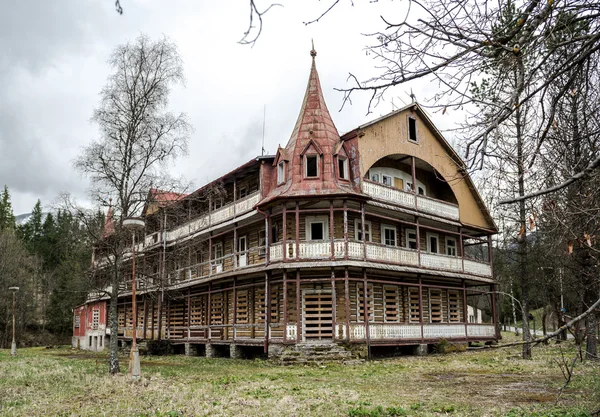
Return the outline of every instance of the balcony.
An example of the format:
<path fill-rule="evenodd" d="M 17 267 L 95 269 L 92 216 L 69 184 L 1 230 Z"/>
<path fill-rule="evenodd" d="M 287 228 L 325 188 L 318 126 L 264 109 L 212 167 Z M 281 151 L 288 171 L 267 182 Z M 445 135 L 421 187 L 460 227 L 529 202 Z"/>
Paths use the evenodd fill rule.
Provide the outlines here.
<path fill-rule="evenodd" d="M 211 226 L 231 219 L 246 213 L 250 211 L 257 204 L 260 199 L 260 193 L 256 192 L 244 198 L 219 208 L 195 219 L 194 220 L 167 232 L 167 240 L 171 241 L 180 239 L 201 231 Z"/>
<path fill-rule="evenodd" d="M 362 180 L 362 192 L 376 199 L 391 203 L 407 208 L 453 220 L 459 220 L 459 210 L 457 205 L 432 198 L 426 196 L 418 195 L 395 188 L 376 183 L 368 180 Z"/>
<path fill-rule="evenodd" d="M 475 324 L 453 323 L 433 324 L 427 323 L 422 326 L 418 323 L 412 324 L 390 323 L 369 323 L 369 336 L 370 340 L 386 340 L 391 339 L 395 340 L 400 339 L 410 340 L 447 338 L 448 339 L 461 339 L 478 337 L 485 338 L 495 338 L 495 328 L 493 324 Z M 350 340 L 365 340 L 367 334 L 366 325 L 362 323 L 354 323 L 350 325 Z M 346 326 L 341 324 L 337 324 L 336 334 L 346 339 Z"/>
<path fill-rule="evenodd" d="M 299 242 L 297 251 L 295 241 L 288 241 L 284 244 L 278 243 L 271 245 L 269 249 L 271 263 L 283 261 L 285 251 L 285 259 L 302 261 L 340 259 L 364 260 L 381 263 L 423 268 L 488 277 L 492 276 L 491 264 L 452 256 L 423 252 L 396 246 L 389 246 L 368 242 L 348 241 L 348 251 L 346 257 L 345 240 L 333 240 L 333 246 L 331 241 L 303 241 Z"/>

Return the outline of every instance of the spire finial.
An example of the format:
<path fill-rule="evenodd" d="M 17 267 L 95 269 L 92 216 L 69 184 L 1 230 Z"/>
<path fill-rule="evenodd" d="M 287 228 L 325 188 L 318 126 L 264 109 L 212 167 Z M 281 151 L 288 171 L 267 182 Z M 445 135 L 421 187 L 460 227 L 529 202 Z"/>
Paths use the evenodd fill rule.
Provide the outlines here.
<path fill-rule="evenodd" d="M 313 59 L 314 61 L 314 59 L 317 55 L 317 53 L 314 47 L 314 41 L 315 40 L 311 39 L 312 47 L 312 51 L 311 49 L 310 54 Z"/>

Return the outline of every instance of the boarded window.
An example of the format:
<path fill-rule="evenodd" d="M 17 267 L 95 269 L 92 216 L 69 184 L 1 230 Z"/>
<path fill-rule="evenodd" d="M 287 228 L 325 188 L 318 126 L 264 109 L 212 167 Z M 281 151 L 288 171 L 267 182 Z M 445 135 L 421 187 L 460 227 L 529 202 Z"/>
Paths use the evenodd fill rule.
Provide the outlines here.
<path fill-rule="evenodd" d="M 430 323 L 439 323 L 443 322 L 442 294 L 442 291 L 437 289 L 430 289 L 429 293 L 430 315 Z"/>
<path fill-rule="evenodd" d="M 357 283 L 357 293 L 358 297 L 357 302 L 357 316 L 359 322 L 365 322 L 365 295 L 363 289 L 364 288 L 363 283 Z M 369 322 L 373 322 L 375 320 L 374 309 L 373 288 L 373 284 L 367 284 L 367 291 L 366 300 Z"/>
<path fill-rule="evenodd" d="M 384 286 L 384 309 L 385 315 L 384 320 L 387 322 L 399 322 L 400 320 L 399 288 L 396 286 Z"/>
<path fill-rule="evenodd" d="M 99 321 L 100 311 L 98 310 L 93 310 L 92 321 L 92 328 L 93 330 L 97 330 L 99 326 Z"/>
<path fill-rule="evenodd" d="M 245 324 L 249 323 L 249 307 L 248 303 L 249 299 L 248 294 L 248 290 L 237 290 L 236 321 L 237 324 Z"/>
<path fill-rule="evenodd" d="M 280 286 L 276 285 L 271 287 L 271 302 L 270 307 L 271 311 L 270 322 L 273 323 L 278 323 L 280 320 L 280 306 L 279 302 Z"/>
<path fill-rule="evenodd" d="M 281 184 L 285 182 L 285 163 L 286 162 L 282 161 L 278 164 L 278 169 L 277 174 L 278 184 Z"/>
<path fill-rule="evenodd" d="M 419 292 L 418 288 L 409 288 L 409 322 L 420 322 L 420 309 L 419 296 Z"/>
<path fill-rule="evenodd" d="M 74 326 L 75 328 L 79 328 L 80 326 L 80 318 L 81 318 L 78 314 L 76 317 L 75 315 Z"/>
<path fill-rule="evenodd" d="M 449 318 L 449 322 L 460 322 L 460 300 L 458 291 L 448 291 L 448 300 Z"/>

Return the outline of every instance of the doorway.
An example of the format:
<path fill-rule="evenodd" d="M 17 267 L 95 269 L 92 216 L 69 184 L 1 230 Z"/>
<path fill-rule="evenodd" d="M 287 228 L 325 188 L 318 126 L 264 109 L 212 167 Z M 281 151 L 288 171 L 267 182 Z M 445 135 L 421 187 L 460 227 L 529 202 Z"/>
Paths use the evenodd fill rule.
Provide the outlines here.
<path fill-rule="evenodd" d="M 243 267 L 247 266 L 247 237 L 245 236 L 241 236 L 238 240 L 238 252 L 240 253 L 238 266 Z"/>
<path fill-rule="evenodd" d="M 331 291 L 317 290 L 305 290 L 303 293 L 303 340 L 309 341 L 326 340 L 331 340 L 333 335 L 332 325 L 333 321 L 332 295 Z"/>

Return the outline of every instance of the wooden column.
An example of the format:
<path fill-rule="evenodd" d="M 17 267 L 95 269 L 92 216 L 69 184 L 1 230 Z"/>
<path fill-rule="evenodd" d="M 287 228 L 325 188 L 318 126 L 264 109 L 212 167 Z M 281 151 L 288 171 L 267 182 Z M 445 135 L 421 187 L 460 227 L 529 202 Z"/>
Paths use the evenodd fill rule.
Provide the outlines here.
<path fill-rule="evenodd" d="M 331 248 L 330 255 L 330 260 L 334 260 L 335 258 L 335 253 L 334 232 L 334 213 L 333 208 L 334 204 L 333 200 L 330 200 L 329 215 L 329 224 L 330 244 Z"/>
<path fill-rule="evenodd" d="M 234 343 L 236 339 L 236 335 L 237 313 L 237 294 L 236 281 L 237 281 L 236 277 L 233 277 L 233 292 L 232 296 L 233 312 L 232 322 L 233 328 L 233 334 L 232 336 Z M 247 311 L 248 317 L 249 315 L 249 311 Z"/>
<path fill-rule="evenodd" d="M 300 278 L 300 270 L 296 268 L 296 305 L 297 331 L 296 342 L 299 343 L 301 339 L 301 335 L 302 325 L 301 327 L 302 320 L 301 301 Z"/>
<path fill-rule="evenodd" d="M 233 210 L 234 218 L 236 215 L 236 210 L 237 192 L 237 180 L 235 176 L 234 175 L 233 182 Z"/>
<path fill-rule="evenodd" d="M 209 262 L 208 267 L 209 265 L 209 276 L 213 275 L 212 274 L 212 237 L 209 233 L 209 251 L 208 256 Z"/>
<path fill-rule="evenodd" d="M 420 274 L 418 274 L 418 278 L 419 298 L 419 321 L 421 328 L 421 340 L 423 343 L 424 339 L 423 316 L 422 288 L 422 279 Z"/>
<path fill-rule="evenodd" d="M 234 230 L 233 228 L 234 235 L 233 250 L 234 254 L 233 259 L 233 266 L 235 270 L 238 266 L 238 255 L 239 249 L 238 242 L 237 227 L 237 223 L 238 222 L 234 223 Z M 248 245 L 248 242 L 246 242 L 246 245 Z"/>
<path fill-rule="evenodd" d="M 418 266 L 421 267 L 421 242 L 420 235 L 419 218 L 417 217 L 415 218 L 416 226 L 416 234 L 417 244 L 418 262 Z"/>
<path fill-rule="evenodd" d="M 187 301 L 188 301 L 187 306 L 187 337 L 189 341 L 190 336 L 191 316 L 191 288 L 188 288 L 188 292 Z"/>
<path fill-rule="evenodd" d="M 464 251 L 464 245 L 463 240 L 462 227 L 459 227 L 459 234 L 460 250 L 461 254 L 462 270 L 463 274 L 465 270 L 464 267 L 464 258 L 465 260 Z"/>
<path fill-rule="evenodd" d="M 370 336 L 370 329 L 369 325 L 370 317 L 368 306 L 368 294 L 367 277 L 366 270 L 367 269 L 363 268 L 363 276 L 364 312 L 365 324 L 366 336 L 367 350 L 368 358 L 370 361 L 371 357 Z M 364 229 L 364 221 L 363 223 L 363 231 Z M 363 239 L 365 236 L 363 233 Z"/>
<path fill-rule="evenodd" d="M 468 316 L 467 299 L 466 282 L 463 278 L 462 282 L 463 286 L 463 317 L 465 329 L 465 337 L 469 338 L 468 337 Z"/>
<path fill-rule="evenodd" d="M 343 200 L 343 217 L 344 239 L 344 259 L 347 260 L 349 256 L 348 252 L 349 250 L 348 229 L 348 217 L 347 200 Z"/>
<path fill-rule="evenodd" d="M 492 278 L 493 276 L 493 260 L 492 241 L 492 236 L 490 235 L 488 235 L 488 259 L 490 266 L 491 271 L 492 269 Z"/>
<path fill-rule="evenodd" d="M 337 313 L 337 302 L 335 282 L 335 273 L 334 268 L 331 268 L 331 275 L 332 297 L 332 337 L 334 341 L 337 337 L 336 331 L 336 327 L 337 321 L 336 323 Z"/>
<path fill-rule="evenodd" d="M 212 285 L 210 282 L 208 285 L 208 292 L 207 299 L 208 297 L 207 308 L 207 328 L 208 336 L 207 338 L 209 342 L 211 341 L 212 331 L 211 333 L 212 315 L 212 300 L 211 293 Z"/>
<path fill-rule="evenodd" d="M 265 309 L 264 314 L 265 312 L 264 323 L 264 353 L 268 353 L 269 333 L 269 325 L 271 312 L 270 309 L 270 303 L 271 299 L 270 295 L 269 274 L 268 270 L 265 274 L 265 300 L 264 305 Z"/>
<path fill-rule="evenodd" d="M 365 231 L 366 230 L 365 221 L 365 206 L 364 208 L 365 203 L 361 201 L 361 228 L 362 232 L 363 252 L 363 260 L 366 261 L 367 259 L 367 249 L 366 245 L 367 243 Z"/>
<path fill-rule="evenodd" d="M 287 325 L 288 321 L 287 300 L 287 292 L 288 288 L 287 277 L 287 272 L 284 268 L 283 273 L 283 314 L 284 318 L 283 329 L 283 339 L 284 345 L 287 341 Z"/>
<path fill-rule="evenodd" d="M 269 209 L 266 213 L 265 220 L 265 262 L 267 266 L 270 262 L 270 230 L 270 211 Z"/>
<path fill-rule="evenodd" d="M 150 331 L 151 336 L 151 340 L 154 340 L 155 336 L 154 316 L 155 305 L 154 301 L 153 303 L 152 301 L 151 310 L 151 333 Z"/>
<path fill-rule="evenodd" d="M 147 339 L 147 300 L 145 295 L 144 294 L 143 311 L 143 332 L 142 337 L 143 339 Z"/>
<path fill-rule="evenodd" d="M 497 307 L 496 302 L 495 286 L 493 283 L 490 287 L 491 306 L 492 308 L 492 324 L 494 325 L 495 333 L 496 338 L 499 338 L 498 315 Z"/>
<path fill-rule="evenodd" d="M 414 156 L 412 156 L 411 159 L 411 165 L 412 185 L 412 189 L 413 193 L 417 194 L 416 175 L 416 160 Z M 416 203 L 416 197 L 415 199 L 415 205 Z"/>
<path fill-rule="evenodd" d="M 283 206 L 282 219 L 282 258 L 283 262 L 285 262 L 288 254 L 287 253 L 287 209 L 286 204 L 285 202 Z"/>
<path fill-rule="evenodd" d="M 296 260 L 299 260 L 299 243 L 300 237 L 299 239 L 300 233 L 299 235 L 300 225 L 299 204 L 298 200 L 297 202 L 296 200 L 295 211 L 295 256 Z"/>
<path fill-rule="evenodd" d="M 344 280 L 345 302 L 346 325 L 346 339 L 349 343 L 350 339 L 350 306 L 349 283 L 349 276 L 348 269 L 349 268 L 345 267 L 344 276 Z"/>

